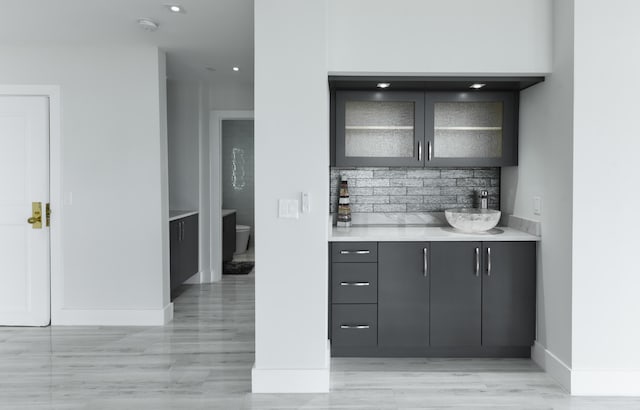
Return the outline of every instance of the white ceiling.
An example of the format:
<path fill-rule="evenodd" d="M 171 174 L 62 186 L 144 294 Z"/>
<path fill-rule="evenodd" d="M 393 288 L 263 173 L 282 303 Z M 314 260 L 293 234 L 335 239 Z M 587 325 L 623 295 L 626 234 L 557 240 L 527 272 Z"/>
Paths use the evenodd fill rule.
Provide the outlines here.
<path fill-rule="evenodd" d="M 201 79 L 213 82 L 245 84 L 253 82 L 253 0 L 13 0 L 0 0 L 0 45 L 11 46 L 62 46 L 151 45 L 159 47 L 167 52 L 169 79 Z M 143 31 L 137 24 L 137 19 L 142 17 L 150 18 L 158 23 L 160 27 L 156 32 Z M 166 4 L 181 4 L 186 11 L 183 15 L 167 11 Z M 232 72 L 233 65 L 241 68 L 239 72 Z M 207 66 L 215 68 L 213 72 L 206 70 Z"/>

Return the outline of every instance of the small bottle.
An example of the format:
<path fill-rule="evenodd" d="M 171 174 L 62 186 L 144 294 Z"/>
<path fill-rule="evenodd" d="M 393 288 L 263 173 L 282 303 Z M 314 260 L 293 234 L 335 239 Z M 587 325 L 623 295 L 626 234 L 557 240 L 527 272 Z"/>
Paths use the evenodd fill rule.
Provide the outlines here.
<path fill-rule="evenodd" d="M 341 180 L 339 196 L 338 208 L 337 223 L 337 227 L 351 227 L 351 212 L 349 196 L 348 187 L 348 183 L 346 177 L 341 176 Z"/>

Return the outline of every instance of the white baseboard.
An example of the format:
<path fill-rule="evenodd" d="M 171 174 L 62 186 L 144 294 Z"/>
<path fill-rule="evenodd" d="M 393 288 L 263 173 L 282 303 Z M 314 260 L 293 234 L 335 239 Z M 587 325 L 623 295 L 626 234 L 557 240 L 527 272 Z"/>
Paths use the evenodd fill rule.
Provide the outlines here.
<path fill-rule="evenodd" d="M 147 309 L 133 310 L 129 309 L 115 310 L 94 310 L 62 309 L 52 312 L 52 325 L 102 326 L 162 326 L 170 322 L 173 318 L 173 303 L 170 303 L 162 309 Z"/>
<path fill-rule="evenodd" d="M 571 394 L 575 396 L 640 396 L 640 371 L 606 370 L 572 370 L 572 383 Z"/>
<path fill-rule="evenodd" d="M 571 382 L 572 372 L 570 367 L 542 345 L 536 341 L 532 347 L 531 356 L 533 361 L 549 374 L 552 378 L 556 380 L 565 391 L 571 392 Z"/>
<path fill-rule="evenodd" d="M 198 284 L 205 283 L 205 279 L 206 271 L 199 271 L 183 282 L 186 284 Z"/>
<path fill-rule="evenodd" d="M 326 367 L 317 369 L 259 369 L 254 366 L 252 369 L 252 393 L 327 393 L 330 389 L 330 346 L 327 344 L 327 356 L 325 359 Z"/>

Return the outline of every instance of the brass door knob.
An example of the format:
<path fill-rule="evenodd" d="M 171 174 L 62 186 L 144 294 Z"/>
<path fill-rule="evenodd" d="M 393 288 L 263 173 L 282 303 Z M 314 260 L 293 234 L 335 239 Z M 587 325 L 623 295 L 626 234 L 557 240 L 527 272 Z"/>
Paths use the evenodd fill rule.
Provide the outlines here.
<path fill-rule="evenodd" d="M 28 218 L 27 222 L 30 224 L 41 223 L 42 221 L 41 215 L 37 217 L 32 217 Z"/>

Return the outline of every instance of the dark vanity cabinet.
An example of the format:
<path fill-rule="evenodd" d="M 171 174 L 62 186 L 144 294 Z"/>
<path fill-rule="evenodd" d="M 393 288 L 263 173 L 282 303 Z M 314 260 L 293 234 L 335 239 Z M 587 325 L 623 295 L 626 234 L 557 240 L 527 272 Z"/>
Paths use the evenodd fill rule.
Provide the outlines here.
<path fill-rule="evenodd" d="M 338 167 L 363 166 L 443 167 L 452 166 L 517 166 L 518 115 L 518 91 L 489 92 L 481 91 L 357 91 L 339 90 L 334 93 L 331 125 L 333 129 L 332 143 L 334 148 L 332 159 Z"/>
<path fill-rule="evenodd" d="M 183 283 L 184 281 L 198 272 L 199 264 L 199 254 L 198 249 L 199 245 L 198 236 L 198 214 L 170 221 L 170 286 L 172 291 Z"/>
<path fill-rule="evenodd" d="M 405 356 L 528 357 L 535 337 L 536 242 L 471 242 L 348 242 L 331 244 L 330 334 L 333 356 Z"/>

